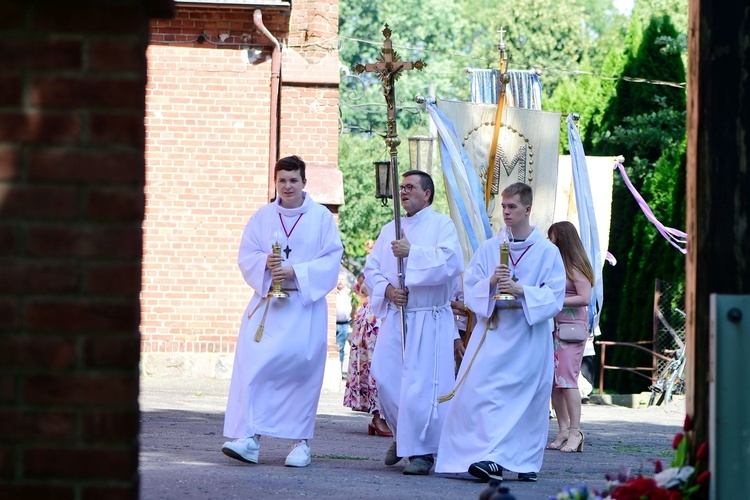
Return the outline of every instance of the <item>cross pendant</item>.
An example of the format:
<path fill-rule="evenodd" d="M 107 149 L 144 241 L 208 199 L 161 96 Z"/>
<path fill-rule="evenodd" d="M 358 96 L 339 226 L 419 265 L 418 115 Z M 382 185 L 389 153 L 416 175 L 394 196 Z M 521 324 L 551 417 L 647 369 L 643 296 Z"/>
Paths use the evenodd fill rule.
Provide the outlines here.
<path fill-rule="evenodd" d="M 286 249 L 285 247 L 283 250 L 283 251 L 286 255 L 287 260 L 291 251 L 287 243 Z"/>
<path fill-rule="evenodd" d="M 511 278 L 513 280 L 511 281 L 517 282 L 518 280 L 517 276 L 514 273 Z"/>

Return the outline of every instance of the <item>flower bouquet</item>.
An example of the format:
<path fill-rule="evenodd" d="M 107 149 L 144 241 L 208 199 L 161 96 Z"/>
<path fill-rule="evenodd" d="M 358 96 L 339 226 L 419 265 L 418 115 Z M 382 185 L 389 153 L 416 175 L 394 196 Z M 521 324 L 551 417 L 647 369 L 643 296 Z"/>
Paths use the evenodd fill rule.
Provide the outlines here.
<path fill-rule="evenodd" d="M 691 442 L 693 436 L 692 421 L 689 415 L 686 415 L 683 430 L 675 435 L 672 446 L 675 450 L 675 457 L 668 468 L 664 468 L 661 460 L 654 460 L 654 477 L 646 477 L 641 474 L 630 475 L 628 469 L 623 467 L 618 474 L 606 474 L 607 488 L 603 493 L 588 489 L 585 485 L 575 488 L 566 488 L 549 500 L 601 500 L 605 499 L 620 500 L 695 500 L 707 498 L 707 487 L 711 474 L 707 469 L 699 473 L 708 458 L 708 445 L 704 442 L 698 448 L 694 457 L 690 456 Z"/>

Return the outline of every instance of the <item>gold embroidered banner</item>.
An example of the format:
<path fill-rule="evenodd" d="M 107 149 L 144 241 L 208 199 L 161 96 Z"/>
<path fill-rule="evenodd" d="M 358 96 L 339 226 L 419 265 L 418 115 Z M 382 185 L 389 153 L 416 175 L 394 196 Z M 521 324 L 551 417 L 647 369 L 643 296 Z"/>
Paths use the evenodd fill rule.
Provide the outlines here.
<path fill-rule="evenodd" d="M 453 124 L 464 148 L 484 188 L 488 185 L 487 181 L 490 177 L 491 198 L 487 210 L 494 235 L 503 228 L 500 202 L 497 197 L 507 185 L 520 181 L 525 182 L 532 186 L 534 193 L 534 205 L 531 222 L 545 232 L 554 220 L 555 200 L 557 189 L 558 147 L 561 114 L 507 107 L 503 111 L 495 164 L 491 169 L 488 164 L 496 111 L 496 105 L 449 101 L 437 101 L 437 107 Z"/>

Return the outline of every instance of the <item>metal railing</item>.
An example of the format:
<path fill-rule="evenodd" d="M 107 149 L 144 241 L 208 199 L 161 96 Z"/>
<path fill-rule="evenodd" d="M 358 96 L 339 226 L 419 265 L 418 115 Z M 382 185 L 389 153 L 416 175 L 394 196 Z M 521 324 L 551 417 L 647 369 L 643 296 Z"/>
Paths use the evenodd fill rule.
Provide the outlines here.
<path fill-rule="evenodd" d="M 673 360 L 673 356 L 667 355 L 683 345 L 685 330 L 685 313 L 676 305 L 681 305 L 684 301 L 684 291 L 681 284 L 670 283 L 656 279 L 655 283 L 652 339 L 632 342 L 610 341 L 595 341 L 600 348 L 599 367 L 599 394 L 604 394 L 604 380 L 605 370 L 617 370 L 629 372 L 649 380 L 650 386 L 654 384 L 658 374 L 662 372 L 669 362 Z M 651 366 L 627 366 L 607 364 L 606 359 L 608 348 L 619 347 L 633 348 L 646 352 L 651 356 L 652 362 Z M 668 319 L 662 311 L 667 311 Z"/>

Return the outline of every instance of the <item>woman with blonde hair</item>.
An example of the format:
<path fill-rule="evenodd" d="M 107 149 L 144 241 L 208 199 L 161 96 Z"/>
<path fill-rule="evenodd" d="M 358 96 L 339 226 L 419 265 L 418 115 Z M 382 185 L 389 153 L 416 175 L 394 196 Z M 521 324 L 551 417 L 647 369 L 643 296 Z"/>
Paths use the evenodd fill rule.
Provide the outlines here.
<path fill-rule="evenodd" d="M 558 450 L 562 452 L 582 452 L 585 434 L 580 430 L 581 398 L 578 387 L 578 379 L 589 326 L 588 311 L 594 280 L 594 272 L 577 231 L 574 225 L 566 220 L 552 224 L 548 231 L 549 240 L 558 247 L 566 270 L 566 292 L 562 310 L 554 319 L 554 379 L 552 395 L 552 402 L 558 422 L 558 432 L 554 441 L 547 445 L 547 449 Z M 561 340 L 561 330 L 578 330 L 583 336 L 581 342 L 564 335 L 569 341 Z"/>

